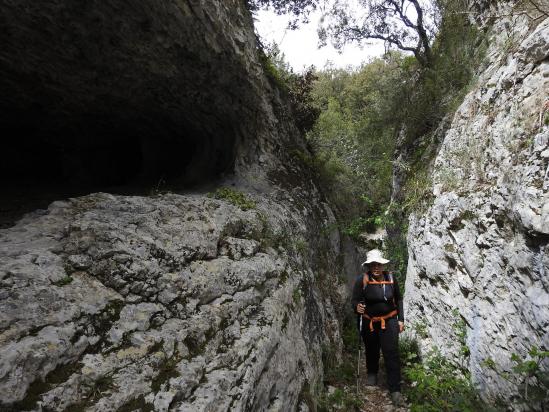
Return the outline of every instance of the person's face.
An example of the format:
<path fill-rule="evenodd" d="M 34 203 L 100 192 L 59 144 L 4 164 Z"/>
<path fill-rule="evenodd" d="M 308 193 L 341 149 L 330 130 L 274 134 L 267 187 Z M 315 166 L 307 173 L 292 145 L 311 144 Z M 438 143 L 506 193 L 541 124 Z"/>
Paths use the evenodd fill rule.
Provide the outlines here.
<path fill-rule="evenodd" d="M 373 262 L 369 264 L 369 268 L 372 273 L 375 274 L 382 274 L 384 269 L 384 265 L 380 263 L 376 262 Z"/>

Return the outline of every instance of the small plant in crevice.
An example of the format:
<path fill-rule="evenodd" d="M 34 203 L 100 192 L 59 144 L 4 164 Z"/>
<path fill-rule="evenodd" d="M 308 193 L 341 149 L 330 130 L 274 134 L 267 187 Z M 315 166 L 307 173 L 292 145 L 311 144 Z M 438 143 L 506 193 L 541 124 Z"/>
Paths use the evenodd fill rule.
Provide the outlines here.
<path fill-rule="evenodd" d="M 429 335 L 426 323 L 420 320 L 421 321 L 416 321 L 412 326 L 412 328 L 416 334 L 416 335 L 422 339 L 427 339 L 431 335 Z"/>
<path fill-rule="evenodd" d="M 452 326 L 460 349 L 460 356 L 458 360 L 454 360 L 442 355 L 436 348 L 424 356 L 421 354 L 417 338 L 403 337 L 400 342 L 399 347 L 404 376 L 406 384 L 404 390 L 410 403 L 412 412 L 465 411 L 481 410 L 490 411 L 491 407 L 481 400 L 478 391 L 472 384 L 470 374 L 466 367 L 465 362 L 469 355 L 469 350 L 466 344 L 466 322 L 454 311 L 455 320 Z M 427 330 L 425 323 L 416 323 L 413 327 L 418 338 L 423 339 L 428 337 Z"/>
<path fill-rule="evenodd" d="M 73 279 L 74 278 L 66 274 L 66 276 L 52 283 L 55 285 L 61 287 L 69 284 L 72 283 Z"/>
<path fill-rule="evenodd" d="M 358 337 L 354 315 L 347 313 L 341 325 L 342 327 L 340 331 L 343 343 L 343 350 L 340 357 L 339 352 L 340 348 L 333 344 L 323 344 L 321 355 L 323 367 L 323 381 L 315 392 L 316 396 L 309 396 L 309 402 L 307 402 L 311 411 L 323 412 L 334 411 L 343 411 L 347 412 L 360 411 L 363 405 L 363 401 L 357 393 L 356 382 L 357 377 L 356 372 L 356 352 L 358 347 L 363 345 Z"/>
<path fill-rule="evenodd" d="M 227 187 L 223 187 L 216 190 L 216 191 L 208 194 L 208 197 L 220 200 L 224 200 L 245 211 L 257 208 L 256 207 L 256 202 L 248 197 L 247 195 L 237 190 Z"/>
<path fill-rule="evenodd" d="M 456 342 L 459 346 L 459 352 L 461 356 L 462 364 L 462 369 L 465 368 L 465 365 L 470 354 L 470 350 L 466 343 L 467 333 L 467 325 L 463 317 L 459 313 L 458 309 L 453 309 L 452 313 L 454 317 L 454 322 L 452 325 L 454 332 L 456 336 Z"/>
<path fill-rule="evenodd" d="M 404 210 L 408 214 L 413 213 L 422 214 L 426 212 L 433 203 L 434 197 L 432 190 L 433 184 L 432 178 L 430 174 L 427 170 L 420 170 L 409 177 L 403 189 L 405 199 L 402 206 Z"/>
<path fill-rule="evenodd" d="M 292 293 L 292 296 L 293 302 L 296 306 L 300 304 L 301 302 L 301 298 L 302 298 L 300 289 L 299 288 L 295 288 Z"/>

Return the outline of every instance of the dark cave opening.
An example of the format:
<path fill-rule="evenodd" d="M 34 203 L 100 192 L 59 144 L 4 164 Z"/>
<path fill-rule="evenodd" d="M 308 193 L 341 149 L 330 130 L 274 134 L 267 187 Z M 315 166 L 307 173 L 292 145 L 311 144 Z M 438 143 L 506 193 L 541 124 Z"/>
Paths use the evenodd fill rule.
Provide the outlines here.
<path fill-rule="evenodd" d="M 64 1 L 36 2 L 25 0 L 2 4 L 0 40 L 0 133 L 3 138 L 0 154 L 0 227 L 9 226 L 26 212 L 45 208 L 53 201 L 100 191 L 117 194 L 144 195 L 165 190 L 180 192 L 210 189 L 220 179 L 234 171 L 234 158 L 247 141 L 255 138 L 253 127 L 242 124 L 244 119 L 256 120 L 261 101 L 254 87 L 247 55 L 231 36 L 197 17 L 189 6 L 162 2 L 126 3 L 97 2 L 83 5 Z"/>
<path fill-rule="evenodd" d="M 65 117 L 31 111 L 23 113 L 11 113 L 0 118 L 0 134 L 4 137 L 0 170 L 0 180 L 3 188 L 0 194 L 0 227 L 9 227 L 26 212 L 44 208 L 54 200 L 83 195 L 100 191 L 117 194 L 146 195 L 158 190 L 185 191 L 214 181 L 232 169 L 234 154 L 235 139 L 230 127 L 213 127 L 210 121 L 203 129 L 187 122 L 178 122 L 149 115 L 130 116 L 126 113 L 113 113 L 109 116 L 102 115 L 70 116 Z M 220 129 L 224 132 L 216 134 L 211 131 Z"/>

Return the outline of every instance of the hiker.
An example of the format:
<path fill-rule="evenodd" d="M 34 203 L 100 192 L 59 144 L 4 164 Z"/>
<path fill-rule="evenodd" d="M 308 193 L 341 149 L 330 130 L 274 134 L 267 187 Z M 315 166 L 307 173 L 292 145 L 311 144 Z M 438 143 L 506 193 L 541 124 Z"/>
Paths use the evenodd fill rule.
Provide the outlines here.
<path fill-rule="evenodd" d="M 397 281 L 392 274 L 386 271 L 385 265 L 391 261 L 384 258 L 380 250 L 375 249 L 368 252 L 366 261 L 361 265 L 366 268 L 366 273 L 357 277 L 353 289 L 351 302 L 355 312 L 362 317 L 361 322 L 359 317 L 360 332 L 366 348 L 367 385 L 372 386 L 377 385 L 377 376 L 379 368 L 380 348 L 383 354 L 387 376 L 387 382 L 392 402 L 396 406 L 404 405 L 404 400 L 400 391 L 401 376 L 398 341 L 398 334 L 404 330 L 404 315 L 402 298 Z"/>

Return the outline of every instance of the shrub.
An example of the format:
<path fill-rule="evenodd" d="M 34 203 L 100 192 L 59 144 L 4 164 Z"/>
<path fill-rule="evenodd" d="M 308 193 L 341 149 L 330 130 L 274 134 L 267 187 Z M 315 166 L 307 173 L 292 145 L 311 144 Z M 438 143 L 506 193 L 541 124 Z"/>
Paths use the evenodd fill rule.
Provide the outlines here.
<path fill-rule="evenodd" d="M 290 65 L 286 62 L 283 54 L 276 43 L 266 46 L 260 43 L 260 60 L 267 76 L 287 98 L 292 108 L 295 124 L 303 135 L 312 128 L 316 121 L 320 112 L 318 108 L 312 104 L 311 94 L 314 82 L 317 78 L 315 72 L 312 67 L 300 74 L 294 72 Z"/>
<path fill-rule="evenodd" d="M 426 357 L 422 363 L 410 363 L 404 370 L 404 375 L 408 382 L 405 392 L 410 403 L 412 412 L 475 411 L 479 410 L 486 411 L 490 409 L 480 400 L 477 392 L 471 383 L 469 375 L 463 372 L 451 362 L 435 350 Z"/>
<path fill-rule="evenodd" d="M 357 397 L 356 393 L 351 390 L 353 389 L 346 387 L 344 388 L 336 388 L 333 393 L 329 395 L 325 393 L 321 395 L 318 404 L 318 412 L 324 412 L 343 411 L 348 412 L 355 411 L 359 411 L 362 405 L 362 401 Z"/>
<path fill-rule="evenodd" d="M 421 361 L 420 349 L 417 340 L 409 337 L 401 337 L 399 340 L 399 349 L 400 359 L 403 366 L 410 366 L 417 363 Z"/>
<path fill-rule="evenodd" d="M 256 208 L 256 203 L 251 199 L 243 193 L 231 188 L 224 187 L 218 189 L 214 192 L 208 194 L 208 197 L 217 199 L 221 200 L 225 200 L 244 211 Z"/>
<path fill-rule="evenodd" d="M 492 358 L 488 358 L 483 361 L 484 366 L 494 371 L 500 376 L 509 382 L 516 386 L 518 396 L 517 403 L 526 407 L 539 405 L 539 409 L 542 410 L 548 406 L 549 380 L 549 371 L 542 368 L 542 364 L 549 359 L 549 351 L 541 350 L 535 346 L 530 349 L 526 358 L 525 358 L 516 353 L 511 354 L 511 360 L 514 364 L 511 371 L 503 371 Z"/>

